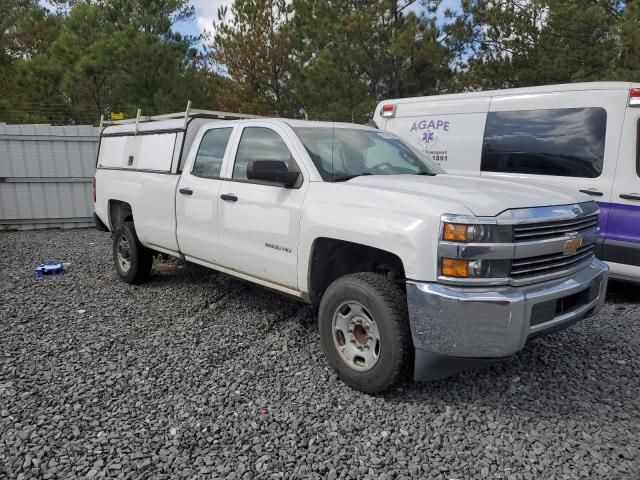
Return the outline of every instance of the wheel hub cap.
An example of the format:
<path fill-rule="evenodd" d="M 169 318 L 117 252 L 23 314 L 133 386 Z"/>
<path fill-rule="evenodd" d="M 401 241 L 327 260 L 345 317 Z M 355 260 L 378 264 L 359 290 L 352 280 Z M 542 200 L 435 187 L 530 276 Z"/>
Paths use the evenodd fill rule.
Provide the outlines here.
<path fill-rule="evenodd" d="M 379 331 L 375 320 L 371 314 L 360 302 L 353 300 L 344 302 L 336 309 L 332 323 L 334 344 L 342 361 L 351 368 L 358 371 L 367 371 L 374 367 L 379 358 L 381 344 Z"/>
<path fill-rule="evenodd" d="M 123 236 L 118 240 L 117 253 L 118 262 L 123 271 L 127 272 L 129 270 L 131 263 L 131 253 L 129 243 L 125 236 Z"/>

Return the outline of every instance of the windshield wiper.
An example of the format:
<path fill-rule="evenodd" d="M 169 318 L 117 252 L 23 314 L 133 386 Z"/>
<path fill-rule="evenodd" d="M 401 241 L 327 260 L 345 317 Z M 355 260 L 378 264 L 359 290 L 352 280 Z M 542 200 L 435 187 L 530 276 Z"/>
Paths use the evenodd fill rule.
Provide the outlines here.
<path fill-rule="evenodd" d="M 430 176 L 436 176 L 437 174 L 432 172 L 424 171 L 420 172 L 415 173 L 415 175 Z"/>
<path fill-rule="evenodd" d="M 351 175 L 339 176 L 333 178 L 333 182 L 343 182 L 361 176 L 365 176 L 372 175 L 371 173 L 363 172 L 363 173 Z"/>

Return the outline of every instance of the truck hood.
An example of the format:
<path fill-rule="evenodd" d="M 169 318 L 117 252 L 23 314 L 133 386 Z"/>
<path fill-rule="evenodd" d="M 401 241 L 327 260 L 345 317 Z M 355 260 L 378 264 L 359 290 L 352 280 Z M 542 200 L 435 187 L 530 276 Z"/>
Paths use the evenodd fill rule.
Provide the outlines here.
<path fill-rule="evenodd" d="M 495 216 L 508 209 L 558 205 L 589 201 L 591 197 L 566 190 L 512 180 L 501 180 L 450 174 L 439 174 L 434 176 L 410 175 L 374 175 L 357 177 L 347 182 L 351 184 L 374 189 L 415 195 L 421 197 L 426 201 L 430 198 L 450 201 L 462 204 L 477 216 Z M 460 213 L 451 211 L 442 213 Z"/>

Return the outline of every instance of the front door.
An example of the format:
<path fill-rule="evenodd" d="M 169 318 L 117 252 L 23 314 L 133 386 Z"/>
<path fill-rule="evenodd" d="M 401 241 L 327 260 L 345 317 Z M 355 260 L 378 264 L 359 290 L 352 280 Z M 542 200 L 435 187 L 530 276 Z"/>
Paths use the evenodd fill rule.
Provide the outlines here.
<path fill-rule="evenodd" d="M 187 257 L 211 263 L 218 263 L 218 210 L 219 192 L 222 182 L 220 177 L 222 167 L 234 127 L 226 127 L 214 127 L 206 130 L 202 136 L 196 153 L 191 155 L 187 160 L 178 185 L 176 200 L 177 237 L 180 251 Z"/>
<path fill-rule="evenodd" d="M 232 167 L 226 176 L 231 177 L 222 182 L 219 207 L 220 217 L 219 244 L 221 265 L 229 269 L 290 288 L 297 289 L 297 264 L 298 240 L 301 209 L 309 178 L 302 169 L 303 178 L 295 188 L 286 188 L 282 186 L 255 182 L 247 179 L 247 167 L 252 161 L 261 160 L 284 161 L 290 170 L 300 171 L 301 162 L 296 162 L 292 148 L 288 147 L 285 133 L 280 127 L 248 124 L 238 133 L 239 138 Z"/>

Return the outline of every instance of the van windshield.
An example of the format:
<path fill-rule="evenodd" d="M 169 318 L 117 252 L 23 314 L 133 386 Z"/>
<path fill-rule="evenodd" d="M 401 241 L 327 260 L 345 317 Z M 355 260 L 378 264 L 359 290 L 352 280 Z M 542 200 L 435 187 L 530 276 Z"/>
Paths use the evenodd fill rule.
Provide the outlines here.
<path fill-rule="evenodd" d="M 443 169 L 428 159 L 421 153 L 392 134 L 380 131 L 350 128 L 314 127 L 299 127 L 294 129 L 302 142 L 324 181 L 345 181 L 358 176 L 367 175 L 397 175 L 401 174 L 430 175 L 445 173 Z"/>

